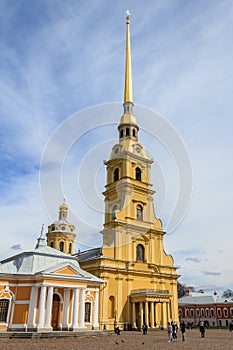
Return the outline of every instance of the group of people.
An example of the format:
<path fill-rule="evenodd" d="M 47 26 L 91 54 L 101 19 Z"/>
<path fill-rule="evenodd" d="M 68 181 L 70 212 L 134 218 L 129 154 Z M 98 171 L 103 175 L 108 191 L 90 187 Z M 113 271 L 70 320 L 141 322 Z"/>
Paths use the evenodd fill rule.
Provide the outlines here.
<path fill-rule="evenodd" d="M 167 333 L 168 331 L 168 342 L 170 342 L 176 340 L 177 340 L 177 336 L 178 326 L 176 323 L 177 322 L 168 322 Z M 185 333 L 186 327 L 184 321 L 182 321 L 180 325 L 180 329 L 182 336 L 182 341 L 185 341 Z M 201 321 L 200 324 L 199 328 L 201 335 L 202 338 L 206 337 L 205 336 L 205 326 L 203 321 Z M 148 327 L 146 324 L 144 324 L 141 329 L 142 329 L 144 335 L 147 335 Z M 122 334 L 121 333 L 121 331 L 119 327 L 116 327 L 115 329 L 115 333 L 118 335 Z M 233 321 L 232 321 L 230 329 L 231 331 L 233 328 Z M 106 325 L 104 328 L 106 329 Z"/>
<path fill-rule="evenodd" d="M 168 329 L 167 327 L 168 333 L 168 341 L 170 342 L 177 339 L 177 335 L 178 327 L 176 323 L 177 322 L 168 322 Z"/>

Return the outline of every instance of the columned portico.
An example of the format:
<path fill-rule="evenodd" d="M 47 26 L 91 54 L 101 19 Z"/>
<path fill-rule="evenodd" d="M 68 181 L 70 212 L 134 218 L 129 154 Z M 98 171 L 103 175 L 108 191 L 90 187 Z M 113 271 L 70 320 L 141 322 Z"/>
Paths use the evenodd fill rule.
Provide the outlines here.
<path fill-rule="evenodd" d="M 139 290 L 134 292 L 130 294 L 131 302 L 131 312 L 132 318 L 131 318 L 133 329 L 137 326 L 141 327 L 145 323 L 148 327 L 153 328 L 157 327 L 157 328 L 161 327 L 166 328 L 167 326 L 167 322 L 170 321 L 170 296 L 166 290 L 162 291 L 150 290 Z M 157 320 L 158 307 L 160 307 L 162 315 L 161 320 Z"/>

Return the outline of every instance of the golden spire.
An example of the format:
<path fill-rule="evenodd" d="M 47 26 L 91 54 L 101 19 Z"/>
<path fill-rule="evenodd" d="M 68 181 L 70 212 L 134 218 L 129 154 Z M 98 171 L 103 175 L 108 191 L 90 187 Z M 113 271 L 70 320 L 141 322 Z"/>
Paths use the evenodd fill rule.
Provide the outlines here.
<path fill-rule="evenodd" d="M 131 55 L 130 36 L 130 13 L 128 9 L 126 12 L 126 53 L 125 72 L 125 80 L 124 99 L 124 103 L 131 103 L 133 106 L 133 98 L 132 79 L 132 74 Z"/>

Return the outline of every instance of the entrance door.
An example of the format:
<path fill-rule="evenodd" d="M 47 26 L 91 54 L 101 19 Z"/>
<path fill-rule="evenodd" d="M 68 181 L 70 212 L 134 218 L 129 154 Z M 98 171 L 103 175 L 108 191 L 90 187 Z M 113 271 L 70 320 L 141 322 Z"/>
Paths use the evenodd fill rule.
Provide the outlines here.
<path fill-rule="evenodd" d="M 54 294 L 53 297 L 52 314 L 51 325 L 53 328 L 53 330 L 58 330 L 59 320 L 60 303 L 60 298 L 58 294 Z"/>

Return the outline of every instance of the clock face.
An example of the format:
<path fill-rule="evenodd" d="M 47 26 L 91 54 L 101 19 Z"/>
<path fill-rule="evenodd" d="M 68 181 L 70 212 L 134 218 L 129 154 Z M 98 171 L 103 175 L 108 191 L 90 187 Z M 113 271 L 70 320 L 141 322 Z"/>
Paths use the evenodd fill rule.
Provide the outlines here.
<path fill-rule="evenodd" d="M 120 148 L 119 147 L 115 147 L 114 152 L 115 155 L 119 154 L 120 150 Z"/>
<path fill-rule="evenodd" d="M 137 154 L 141 154 L 141 149 L 138 145 L 137 147 L 136 145 L 135 150 Z"/>

